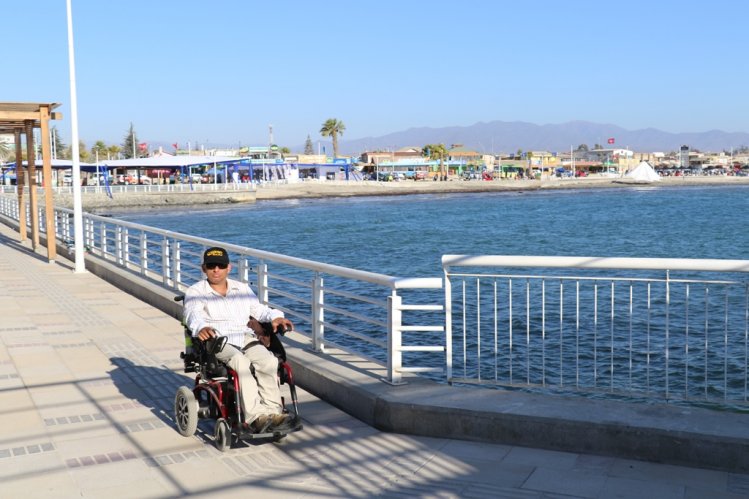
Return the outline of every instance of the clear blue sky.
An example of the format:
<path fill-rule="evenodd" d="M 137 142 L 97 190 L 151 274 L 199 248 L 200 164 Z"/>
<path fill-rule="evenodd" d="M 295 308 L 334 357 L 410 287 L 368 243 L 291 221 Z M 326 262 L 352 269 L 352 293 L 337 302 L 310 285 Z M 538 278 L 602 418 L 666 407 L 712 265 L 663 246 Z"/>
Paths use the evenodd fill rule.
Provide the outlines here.
<path fill-rule="evenodd" d="M 96 139 L 119 144 L 132 121 L 141 141 L 179 142 L 264 145 L 268 143 L 268 125 L 273 124 L 275 143 L 292 148 L 303 144 L 308 133 L 317 142 L 322 121 L 333 116 L 346 124 L 343 140 L 383 135 L 413 127 L 468 126 L 480 121 L 522 121 L 543 124 L 582 120 L 617 125 L 631 130 L 651 127 L 670 132 L 749 131 L 748 66 L 746 56 L 749 4 L 735 0 L 629 1 L 377 0 L 277 1 L 230 0 L 72 0 L 80 137 L 90 146 Z M 70 136 L 70 103 L 65 0 L 3 1 L 3 68 L 0 101 L 61 102 L 65 120 L 56 124 L 68 143 Z"/>

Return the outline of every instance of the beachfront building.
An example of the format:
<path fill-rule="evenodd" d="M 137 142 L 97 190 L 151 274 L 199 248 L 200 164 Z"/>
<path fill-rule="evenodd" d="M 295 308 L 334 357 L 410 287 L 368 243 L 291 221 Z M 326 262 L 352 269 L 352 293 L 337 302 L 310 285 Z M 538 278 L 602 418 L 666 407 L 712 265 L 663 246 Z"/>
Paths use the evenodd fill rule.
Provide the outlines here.
<path fill-rule="evenodd" d="M 483 164 L 483 155 L 465 147 L 461 144 L 452 144 L 448 151 L 448 160 L 452 162 L 460 162 L 466 165 L 480 168 Z"/>
<path fill-rule="evenodd" d="M 365 165 L 374 166 L 384 162 L 391 162 L 417 160 L 422 158 L 422 149 L 411 146 L 400 148 L 394 151 L 367 151 L 361 154 L 360 158 L 360 162 Z"/>
<path fill-rule="evenodd" d="M 606 148 L 599 148 L 582 153 L 585 160 L 600 163 L 600 168 L 591 168 L 591 173 L 597 173 L 615 175 L 622 175 L 637 165 L 637 163 L 634 158 L 634 152 L 628 149 Z"/>
<path fill-rule="evenodd" d="M 542 151 L 527 151 L 526 156 L 530 169 L 532 170 L 533 174 L 541 178 L 549 178 L 554 175 L 555 169 L 562 166 L 555 152 Z"/>
<path fill-rule="evenodd" d="M 365 166 L 376 166 L 382 162 L 389 161 L 393 161 L 394 157 L 393 153 L 389 151 L 366 151 L 360 155 L 360 162 Z"/>

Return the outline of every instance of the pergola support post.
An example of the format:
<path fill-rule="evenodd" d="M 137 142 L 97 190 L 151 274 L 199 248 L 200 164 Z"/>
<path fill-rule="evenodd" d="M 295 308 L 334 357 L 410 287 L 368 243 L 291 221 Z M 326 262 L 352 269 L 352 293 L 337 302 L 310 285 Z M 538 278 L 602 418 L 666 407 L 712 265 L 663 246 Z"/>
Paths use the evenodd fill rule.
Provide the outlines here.
<path fill-rule="evenodd" d="M 26 208 L 24 197 L 24 171 L 22 157 L 21 128 L 16 128 L 14 131 L 16 151 L 16 186 L 18 198 L 19 222 L 19 238 L 21 242 L 26 241 L 27 235 Z"/>
<path fill-rule="evenodd" d="M 55 261 L 57 256 L 56 249 L 56 238 L 54 218 L 53 191 L 53 186 L 51 162 L 51 151 L 49 122 L 50 114 L 49 106 L 40 106 L 40 122 L 42 153 L 43 169 L 43 184 L 45 200 L 45 228 L 47 244 L 48 261 L 51 263 Z"/>
<path fill-rule="evenodd" d="M 39 244 L 39 216 L 36 183 L 35 152 L 33 131 L 35 123 L 31 120 L 25 120 L 25 128 L 27 151 L 27 164 L 30 208 L 31 235 L 32 249 L 36 250 Z"/>

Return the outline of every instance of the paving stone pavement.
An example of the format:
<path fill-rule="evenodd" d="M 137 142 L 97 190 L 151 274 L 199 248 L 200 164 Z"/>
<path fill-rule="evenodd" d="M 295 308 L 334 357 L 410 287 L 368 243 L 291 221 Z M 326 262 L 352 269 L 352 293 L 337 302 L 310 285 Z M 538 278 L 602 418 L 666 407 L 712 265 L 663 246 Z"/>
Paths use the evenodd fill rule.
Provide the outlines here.
<path fill-rule="evenodd" d="M 176 432 L 171 411 L 176 388 L 193 383 L 181 370 L 182 330 L 177 321 L 89 273 L 74 274 L 71 262 L 61 259 L 52 265 L 5 225 L 0 227 L 0 497 L 86 498 L 246 497 L 301 498 L 326 497 L 541 498 L 749 498 L 749 475 L 657 464 L 623 459 L 436 438 L 417 437 L 380 432 L 300 389 L 300 408 L 305 428 L 278 443 L 241 443 L 223 454 L 212 445 L 212 422 L 201 421 L 197 435 L 186 439 Z"/>

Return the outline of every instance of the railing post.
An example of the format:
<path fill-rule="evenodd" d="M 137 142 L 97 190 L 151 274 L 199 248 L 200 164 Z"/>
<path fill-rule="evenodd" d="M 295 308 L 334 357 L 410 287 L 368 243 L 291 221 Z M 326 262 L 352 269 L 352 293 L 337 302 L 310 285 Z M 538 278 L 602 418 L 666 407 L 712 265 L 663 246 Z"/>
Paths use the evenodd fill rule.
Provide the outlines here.
<path fill-rule="evenodd" d="M 93 247 L 92 246 L 93 221 L 85 217 L 84 218 L 83 244 L 84 249 Z"/>
<path fill-rule="evenodd" d="M 242 257 L 237 263 L 237 274 L 240 281 L 249 283 L 250 280 L 249 275 L 250 265 L 247 257 Z"/>
<path fill-rule="evenodd" d="M 171 272 L 172 264 L 170 257 L 169 244 L 168 238 L 165 235 L 162 240 L 162 282 L 165 286 L 169 286 L 169 280 Z M 179 289 L 175 282 L 174 288 Z"/>
<path fill-rule="evenodd" d="M 387 377 L 386 382 L 394 385 L 403 384 L 401 377 L 402 359 L 401 342 L 402 344 L 402 333 L 401 329 L 402 321 L 402 313 L 401 308 L 402 300 L 395 289 L 387 299 L 388 309 L 388 346 Z"/>
<path fill-rule="evenodd" d="M 666 292 L 665 303 L 665 358 L 665 397 L 667 401 L 669 398 L 669 380 L 670 342 L 670 271 L 666 270 L 665 288 Z"/>
<path fill-rule="evenodd" d="M 100 226 L 100 242 L 101 254 L 102 258 L 106 258 L 106 255 L 108 250 L 107 237 L 107 233 L 106 224 L 102 222 Z"/>
<path fill-rule="evenodd" d="M 116 260 L 119 266 L 123 264 L 123 249 L 122 245 L 123 237 L 123 226 L 117 226 L 116 231 Z"/>
<path fill-rule="evenodd" d="M 129 227 L 125 227 L 123 237 L 123 243 L 124 265 L 126 269 L 130 261 L 131 261 L 130 256 L 129 232 Z"/>
<path fill-rule="evenodd" d="M 268 305 L 268 293 L 267 286 L 268 282 L 267 269 L 267 264 L 263 261 L 258 262 L 257 270 L 258 278 L 256 288 L 257 286 L 257 295 L 261 303 Z"/>
<path fill-rule="evenodd" d="M 448 268 L 444 267 L 444 280 L 445 298 L 444 303 L 445 329 L 445 353 L 446 357 L 445 362 L 446 380 L 451 383 L 452 377 L 452 301 L 451 280 L 448 272 Z"/>
<path fill-rule="evenodd" d="M 148 237 L 146 231 L 140 231 L 140 250 L 141 274 L 145 275 L 149 267 L 148 262 Z"/>
<path fill-rule="evenodd" d="M 174 288 L 178 289 L 182 281 L 181 262 L 181 243 L 179 240 L 175 240 L 171 248 L 172 252 L 173 272 L 173 280 Z"/>
<path fill-rule="evenodd" d="M 313 279 L 312 286 L 312 298 L 311 303 L 312 311 L 312 338 L 313 350 L 316 352 L 324 352 L 325 345 L 324 344 L 324 281 L 321 275 L 316 272 Z"/>

